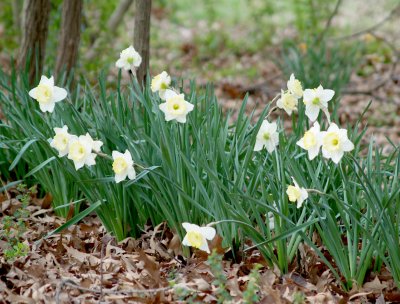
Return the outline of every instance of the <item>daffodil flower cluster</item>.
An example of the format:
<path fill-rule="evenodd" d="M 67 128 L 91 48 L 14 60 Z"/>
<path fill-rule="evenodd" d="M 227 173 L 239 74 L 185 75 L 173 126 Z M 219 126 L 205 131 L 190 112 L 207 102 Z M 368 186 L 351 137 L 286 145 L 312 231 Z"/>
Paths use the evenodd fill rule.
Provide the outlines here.
<path fill-rule="evenodd" d="M 91 137 L 89 133 L 79 136 L 73 135 L 68 133 L 68 128 L 65 124 L 62 128 L 54 128 L 55 136 L 49 140 L 50 146 L 57 150 L 59 154 L 59 157 L 67 156 L 67 158 L 73 161 L 76 170 L 78 170 L 86 165 L 87 166 L 91 166 L 96 164 L 95 159 L 100 150 L 103 143 L 100 141 L 96 141 Z"/>
<path fill-rule="evenodd" d="M 178 92 L 170 87 L 171 81 L 171 77 L 164 70 L 162 73 L 158 75 L 153 78 L 151 84 L 151 88 L 153 92 L 158 92 L 160 98 L 166 102 L 159 104 L 159 109 L 164 113 L 166 122 L 167 121 L 175 120 L 180 123 L 186 123 L 187 120 L 186 115 L 194 109 L 194 105 L 185 100 L 184 94 L 176 93 Z"/>
<path fill-rule="evenodd" d="M 281 90 L 280 98 L 277 101 L 277 107 L 284 110 L 290 116 L 297 108 L 299 99 L 303 97 L 303 102 L 305 106 L 305 114 L 315 124 L 307 131 L 306 131 L 301 139 L 297 141 L 297 145 L 308 152 L 308 156 L 309 160 L 313 160 L 318 155 L 321 149 L 324 158 L 331 159 L 335 164 L 339 163 L 345 152 L 353 151 L 354 145 L 349 139 L 347 135 L 347 130 L 339 128 L 335 123 L 331 123 L 328 108 L 328 103 L 333 97 L 335 93 L 333 90 L 325 89 L 321 85 L 314 89 L 307 89 L 303 90 L 301 82 L 292 74 L 287 84 L 288 91 Z M 256 136 L 256 141 L 254 147 L 254 151 L 260 151 L 265 147 L 269 153 L 273 152 L 279 144 L 279 136 L 276 123 L 264 119 Z M 300 187 L 293 177 L 293 185 L 289 185 L 286 193 L 290 202 L 297 202 L 297 208 L 302 207 L 303 203 L 308 197 L 308 193 L 306 189 Z M 321 131 L 320 125 L 316 120 L 321 110 L 325 113 L 330 127 L 325 131 Z"/>
<path fill-rule="evenodd" d="M 331 123 L 327 131 L 321 132 L 318 122 L 315 122 L 313 127 L 306 131 L 304 135 L 297 143 L 300 147 L 308 151 L 308 156 L 310 160 L 314 159 L 318 154 L 322 147 L 322 154 L 324 158 L 331 159 L 335 164 L 339 163 L 345 152 L 349 152 L 354 149 L 354 145 L 348 138 L 346 129 L 340 129 L 335 123 Z"/>
<path fill-rule="evenodd" d="M 321 148 L 323 157 L 330 159 L 337 165 L 345 153 L 354 150 L 354 145 L 348 138 L 346 129 L 341 129 L 334 123 L 330 123 L 330 116 L 328 110 L 328 103 L 333 97 L 335 93 L 333 90 L 325 89 L 321 85 L 314 89 L 307 89 L 303 91 L 301 83 L 292 73 L 287 84 L 288 91 L 281 91 L 281 95 L 277 102 L 277 107 L 283 109 L 290 115 L 297 109 L 298 99 L 302 97 L 305 105 L 305 113 L 310 120 L 315 122 L 314 124 L 297 143 L 301 148 L 307 150 L 309 159 L 312 160 L 318 155 Z M 264 119 L 256 137 L 256 142 L 254 147 L 254 151 L 260 151 L 264 146 L 270 154 L 273 152 L 279 143 L 279 138 L 277 130 L 277 126 L 275 122 L 271 123 Z M 316 120 L 319 114 L 321 109 L 326 115 L 330 125 L 327 131 L 321 131 L 319 123 Z"/>
<path fill-rule="evenodd" d="M 281 95 L 277 102 L 277 107 L 282 109 L 289 115 L 290 115 L 295 111 L 297 110 L 298 102 L 298 101 L 303 95 L 303 89 L 301 83 L 298 79 L 295 78 L 294 74 L 291 74 L 289 81 L 287 82 L 287 86 L 288 90 L 287 91 L 281 90 Z"/>
<path fill-rule="evenodd" d="M 79 136 L 73 135 L 68 133 L 68 127 L 64 125 L 62 128 L 54 128 L 55 136 L 49 140 L 50 146 L 57 150 L 59 154 L 59 157 L 68 156 L 66 157 L 74 162 L 75 169 L 78 170 L 85 166 L 92 166 L 96 164 L 96 156 L 100 153 L 103 142 L 95 140 L 91 137 L 89 133 Z M 130 153 L 127 149 L 124 154 L 117 151 L 112 151 L 112 157 L 113 161 L 112 168 L 115 174 L 115 182 L 118 183 L 128 178 L 131 180 L 136 178 L 136 173 L 133 166 L 134 164 Z"/>

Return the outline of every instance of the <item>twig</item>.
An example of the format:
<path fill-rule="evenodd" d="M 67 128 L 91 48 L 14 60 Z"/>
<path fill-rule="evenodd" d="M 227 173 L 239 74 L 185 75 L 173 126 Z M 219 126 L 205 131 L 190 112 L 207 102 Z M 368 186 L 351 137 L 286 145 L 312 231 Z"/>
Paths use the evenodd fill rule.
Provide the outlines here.
<path fill-rule="evenodd" d="M 100 304 L 103 298 L 103 269 L 104 251 L 104 240 L 102 239 L 101 251 L 100 268 L 100 291 L 99 302 Z"/>
<path fill-rule="evenodd" d="M 337 14 L 340 6 L 342 2 L 342 0 L 338 0 L 336 3 L 336 5 L 332 13 L 328 19 L 324 29 L 323 30 L 320 34 L 317 39 L 317 41 L 321 41 L 324 37 L 328 31 L 331 26 L 333 19 Z"/>
<path fill-rule="evenodd" d="M 279 108 L 276 106 L 275 106 L 271 108 L 265 118 L 266 119 L 276 110 Z"/>

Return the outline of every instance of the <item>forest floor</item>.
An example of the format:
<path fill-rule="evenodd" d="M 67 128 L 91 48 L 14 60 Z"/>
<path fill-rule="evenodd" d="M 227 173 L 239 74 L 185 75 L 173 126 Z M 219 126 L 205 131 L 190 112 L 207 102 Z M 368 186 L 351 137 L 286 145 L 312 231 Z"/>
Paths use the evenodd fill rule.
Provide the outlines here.
<path fill-rule="evenodd" d="M 139 239 L 128 238 L 118 243 L 107 233 L 96 216 L 89 216 L 76 225 L 59 234 L 55 234 L 45 240 L 40 238 L 66 221 L 62 218 L 57 217 L 49 206 L 52 199 L 48 196 L 40 199 L 32 196 L 30 204 L 27 208 L 30 214 L 25 223 L 27 229 L 23 236 L 30 249 L 26 256 L 7 261 L 4 257 L 0 257 L 0 303 L 197 303 L 216 303 L 221 291 L 215 280 L 221 272 L 227 278 L 226 289 L 233 303 L 239 303 L 245 294 L 247 287 L 254 279 L 251 272 L 255 264 L 260 264 L 259 279 L 255 289 L 260 303 L 350 303 L 400 303 L 400 291 L 396 289 L 388 271 L 384 267 L 379 274 L 369 272 L 365 284 L 346 292 L 340 289 L 331 272 L 319 259 L 313 250 L 303 244 L 299 248 L 300 258 L 292 263 L 288 274 L 281 274 L 278 269 L 269 267 L 257 249 L 233 259 L 230 248 L 221 248 L 221 238 L 217 237 L 210 245 L 211 249 L 215 249 L 223 258 L 212 266 L 203 251 L 193 251 L 189 259 L 182 254 L 178 236 L 163 223 L 156 227 L 147 226 Z M 8 193 L 0 195 L 0 211 L 2 216 L 13 214 L 22 205 L 17 199 L 18 191 L 12 188 Z M 3 251 L 8 244 L 4 241 L 0 241 L 0 247 Z M 320 249 L 325 252 L 321 244 Z"/>

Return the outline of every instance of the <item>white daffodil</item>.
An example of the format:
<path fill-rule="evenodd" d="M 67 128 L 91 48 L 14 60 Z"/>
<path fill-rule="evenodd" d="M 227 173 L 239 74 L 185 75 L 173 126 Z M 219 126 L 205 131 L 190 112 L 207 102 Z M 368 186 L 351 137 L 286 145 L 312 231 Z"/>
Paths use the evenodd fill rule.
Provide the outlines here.
<path fill-rule="evenodd" d="M 354 145 L 348 138 L 346 129 L 341 129 L 333 122 L 329 127 L 327 131 L 321 132 L 323 137 L 322 146 L 322 152 L 324 157 L 329 159 L 330 157 L 334 163 L 338 164 L 344 154 L 344 152 L 348 152 L 354 149 Z"/>
<path fill-rule="evenodd" d="M 289 185 L 286 192 L 288 196 L 290 202 L 297 202 L 297 208 L 298 208 L 302 207 L 303 203 L 308 197 L 308 193 L 305 188 L 301 188 L 294 179 L 292 176 L 293 183 L 294 181 L 294 187 L 293 185 Z"/>
<path fill-rule="evenodd" d="M 121 68 L 128 71 L 129 70 L 133 70 L 138 67 L 139 67 L 142 61 L 142 59 L 140 55 L 133 47 L 134 46 L 129 46 L 128 48 L 124 50 L 120 53 L 120 57 L 117 61 L 116 63 L 116 67 Z"/>
<path fill-rule="evenodd" d="M 136 175 L 135 168 L 134 170 L 132 156 L 128 150 L 126 150 L 124 154 L 117 151 L 113 151 L 112 153 L 113 161 L 112 167 L 115 174 L 115 179 L 116 183 L 118 183 L 124 180 L 128 177 L 131 180 L 135 179 Z"/>
<path fill-rule="evenodd" d="M 184 94 L 178 94 L 170 89 L 166 89 L 165 96 L 166 102 L 159 105 L 160 110 L 165 113 L 165 121 L 175 120 L 181 123 L 185 123 L 187 114 L 193 110 L 194 105 L 184 100 Z"/>
<path fill-rule="evenodd" d="M 58 87 L 54 85 L 54 77 L 47 78 L 46 76 L 41 76 L 41 79 L 37 87 L 34 88 L 29 91 L 29 96 L 38 101 L 40 108 L 42 112 L 48 112 L 52 113 L 54 109 L 56 103 L 66 98 L 67 96 L 67 92 L 65 89 Z"/>
<path fill-rule="evenodd" d="M 303 89 L 301 83 L 298 79 L 295 78 L 294 74 L 291 74 L 289 81 L 287 83 L 287 87 L 289 91 L 294 97 L 298 99 L 302 97 L 303 95 Z"/>
<path fill-rule="evenodd" d="M 90 166 L 95 165 L 96 154 L 92 153 L 93 147 L 93 141 L 90 136 L 86 135 L 72 138 L 71 137 L 68 152 L 68 159 L 73 160 L 76 170 L 80 169 L 85 165 Z"/>
<path fill-rule="evenodd" d="M 277 130 L 277 125 L 274 121 L 274 123 L 270 123 L 266 120 L 264 120 L 261 125 L 260 129 L 256 137 L 256 142 L 254 147 L 254 151 L 259 151 L 265 146 L 268 152 L 271 153 L 275 150 L 276 147 L 279 143 L 279 138 Z"/>
<path fill-rule="evenodd" d="M 72 138 L 76 138 L 76 136 L 68 133 L 68 128 L 65 124 L 62 128 L 54 128 L 55 134 L 54 138 L 49 139 L 50 145 L 52 147 L 56 149 L 59 153 L 59 157 L 62 157 L 68 154 L 68 150 L 70 141 Z"/>
<path fill-rule="evenodd" d="M 165 100 L 165 95 L 166 91 L 169 87 L 171 83 L 171 78 L 168 74 L 167 72 L 163 71 L 163 72 L 153 78 L 151 84 L 151 88 L 152 92 L 159 92 L 159 95 L 161 99 Z"/>
<path fill-rule="evenodd" d="M 308 154 L 309 160 L 312 160 L 318 155 L 323 139 L 322 133 L 320 131 L 320 126 L 318 122 L 316 121 L 313 126 L 313 127 L 306 131 L 304 135 L 297 143 L 300 147 L 308 151 Z"/>
<path fill-rule="evenodd" d="M 208 240 L 212 240 L 216 234 L 216 230 L 212 227 L 201 227 L 195 224 L 191 224 L 186 222 L 181 224 L 186 231 L 186 234 L 182 242 L 182 244 L 186 246 L 190 246 L 210 253 L 209 247 L 207 241 Z"/>
<path fill-rule="evenodd" d="M 288 91 L 284 92 L 285 91 L 281 90 L 281 96 L 278 100 L 277 103 L 277 107 L 278 107 L 282 109 L 289 115 L 291 115 L 293 111 L 297 110 L 298 100 L 292 93 Z"/>
<path fill-rule="evenodd" d="M 333 97 L 335 93 L 333 90 L 325 89 L 320 85 L 317 89 L 305 89 L 303 96 L 303 101 L 306 106 L 305 112 L 308 117 L 311 121 L 315 121 L 318 117 L 319 111 L 322 110 L 326 112 L 328 107 L 328 103 Z"/>
<path fill-rule="evenodd" d="M 101 148 L 101 147 L 103 144 L 103 142 L 99 141 L 95 141 L 90 135 L 89 133 L 85 133 L 87 134 L 80 137 L 84 138 L 87 142 L 89 142 L 91 146 L 93 151 L 96 152 L 100 152 Z"/>

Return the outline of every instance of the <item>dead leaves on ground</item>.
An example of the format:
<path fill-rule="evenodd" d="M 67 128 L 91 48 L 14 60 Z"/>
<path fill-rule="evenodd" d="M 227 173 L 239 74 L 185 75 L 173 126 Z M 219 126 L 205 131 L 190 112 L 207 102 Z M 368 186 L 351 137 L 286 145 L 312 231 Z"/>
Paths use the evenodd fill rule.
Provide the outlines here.
<path fill-rule="evenodd" d="M 43 209 L 50 197 L 43 199 L 33 199 L 34 203 L 29 206 L 30 216 L 27 221 L 28 231 L 24 236 L 30 245 L 30 254 L 11 262 L 5 261 L 4 257 L 0 255 L 0 303 L 96 303 L 100 301 L 111 303 L 185 303 L 185 299 L 176 294 L 177 288 L 185 289 L 190 296 L 201 303 L 217 303 L 213 274 L 206 260 L 208 256 L 197 251 L 188 259 L 183 256 L 178 237 L 163 223 L 155 227 L 147 226 L 141 238 L 137 239 L 128 238 L 119 243 L 105 231 L 100 222 L 94 215 L 86 218 L 80 223 L 35 245 L 34 243 L 51 230 L 64 223 L 64 219 L 58 218 L 48 209 Z M 289 274 L 283 275 L 276 269 L 268 268 L 257 250 L 253 250 L 237 264 L 230 259 L 223 260 L 223 267 L 227 280 L 227 288 L 233 299 L 232 303 L 241 303 L 241 299 L 249 280 L 249 273 L 256 263 L 263 265 L 260 271 L 261 279 L 259 285 L 260 303 L 292 303 L 301 299 L 309 303 L 367 303 L 371 302 L 382 303 L 386 301 L 399 302 L 400 296 L 389 276 L 383 271 L 380 276 L 371 277 L 370 281 L 347 294 L 339 290 L 331 273 L 319 260 L 311 248 L 301 245 L 299 249 L 300 257 L 300 264 L 294 263 Z M 8 214 L 20 204 L 16 199 L 3 196 L 0 202 L 1 216 Z M 227 257 L 231 254 L 221 247 L 221 241 L 218 237 L 210 246 Z M 0 241 L 0 251 L 8 244 Z"/>

